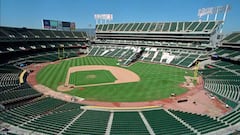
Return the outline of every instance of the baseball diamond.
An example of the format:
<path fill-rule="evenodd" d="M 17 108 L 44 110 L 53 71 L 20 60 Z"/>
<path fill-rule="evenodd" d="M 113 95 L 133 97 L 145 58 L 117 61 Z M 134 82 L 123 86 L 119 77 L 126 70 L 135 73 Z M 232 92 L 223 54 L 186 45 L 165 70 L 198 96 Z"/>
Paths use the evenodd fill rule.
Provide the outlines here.
<path fill-rule="evenodd" d="M 75 86 L 79 86 L 89 84 L 91 85 L 92 84 L 106 83 L 113 82 L 117 79 L 111 74 L 111 72 L 107 70 L 81 70 L 79 71 L 78 69 L 78 71 L 70 73 L 70 79 L 66 80 L 69 84 L 74 84 Z M 65 85 L 67 85 L 66 82 Z"/>
<path fill-rule="evenodd" d="M 186 89 L 179 86 L 186 81 L 184 76 L 193 76 L 193 72 L 190 70 L 163 65 L 159 65 L 146 63 L 138 62 L 128 67 L 123 68 L 116 65 L 117 60 L 112 58 L 94 57 L 88 57 L 65 60 L 57 64 L 52 64 L 42 69 L 37 75 L 37 79 L 38 83 L 42 84 L 56 91 L 61 90 L 64 85 L 58 82 L 65 82 L 64 86 L 68 86 L 70 73 L 71 74 L 76 71 L 89 71 L 98 69 L 105 70 L 109 70 L 117 80 L 115 82 L 104 84 L 100 83 L 99 85 L 93 84 L 86 84 L 74 87 L 70 87 L 71 91 L 67 91 L 64 88 L 64 93 L 72 95 L 81 97 L 87 99 L 105 101 L 127 101 L 131 102 L 136 101 L 143 101 L 161 99 L 170 97 L 172 92 L 177 95 L 181 94 L 187 91 Z M 84 87 L 84 90 L 80 91 L 78 87 Z M 101 82 L 104 75 L 102 77 L 98 76 Z M 82 78 L 79 78 L 80 83 Z M 58 72 L 60 68 L 61 72 Z"/>

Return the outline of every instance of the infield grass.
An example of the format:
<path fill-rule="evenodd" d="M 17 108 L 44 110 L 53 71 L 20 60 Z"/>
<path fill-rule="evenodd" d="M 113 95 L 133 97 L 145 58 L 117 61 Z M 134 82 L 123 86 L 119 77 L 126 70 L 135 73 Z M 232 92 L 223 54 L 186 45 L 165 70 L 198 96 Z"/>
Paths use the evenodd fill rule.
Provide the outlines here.
<path fill-rule="evenodd" d="M 72 84 L 77 85 L 75 86 L 83 85 L 92 84 L 107 83 L 114 82 L 116 79 L 112 74 L 110 71 L 106 70 L 94 70 L 90 71 L 80 71 L 72 73 L 71 72 L 69 83 Z"/>
<path fill-rule="evenodd" d="M 142 101 L 155 100 L 160 99 L 167 98 L 173 93 L 178 95 L 188 91 L 184 88 L 179 87 L 179 84 L 185 82 L 184 76 L 193 76 L 193 72 L 190 70 L 169 66 L 158 64 L 154 64 L 138 62 L 126 68 L 138 74 L 141 80 L 138 82 L 119 84 L 113 84 L 109 85 L 99 86 L 84 87 L 84 90 L 80 90 L 77 88 L 73 90 L 64 93 L 76 96 L 82 97 L 90 100 L 111 101 L 129 101 L 127 102 Z M 65 82 L 66 75 L 69 67 L 75 66 L 86 65 L 105 65 L 116 66 L 117 60 L 112 58 L 94 57 L 82 57 L 84 58 L 79 58 L 63 61 L 57 64 L 53 65 L 49 65 L 40 71 L 37 75 L 37 79 L 38 83 L 45 85 L 51 89 L 56 90 L 59 85 Z"/>

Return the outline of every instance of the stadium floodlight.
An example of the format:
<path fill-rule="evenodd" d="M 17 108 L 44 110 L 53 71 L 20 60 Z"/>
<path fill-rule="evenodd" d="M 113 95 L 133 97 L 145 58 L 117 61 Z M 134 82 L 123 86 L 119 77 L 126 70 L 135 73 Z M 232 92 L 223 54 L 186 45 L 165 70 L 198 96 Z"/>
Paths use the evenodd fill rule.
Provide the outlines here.
<path fill-rule="evenodd" d="M 200 19 L 201 17 L 207 15 L 207 22 L 209 18 L 209 15 L 215 14 L 214 20 L 216 21 L 217 19 L 218 14 L 220 13 L 224 13 L 224 15 L 222 21 L 224 21 L 226 17 L 226 14 L 230 9 L 231 8 L 230 5 L 227 5 L 223 6 L 212 7 L 206 8 L 202 8 L 198 10 L 198 15 Z"/>
<path fill-rule="evenodd" d="M 100 20 L 100 24 L 102 24 L 104 20 L 105 25 L 107 22 L 108 21 L 112 21 L 113 19 L 113 15 L 111 14 L 95 14 L 94 17 L 95 21 L 96 19 L 96 24 L 98 24 Z"/>
<path fill-rule="evenodd" d="M 203 8 L 199 9 L 198 12 L 199 19 L 200 21 L 202 16 L 206 16 L 207 15 L 206 21 L 207 19 L 207 21 L 209 20 L 209 16 L 215 14 L 214 21 L 216 21 L 218 17 L 218 14 L 223 13 L 223 18 L 220 20 L 223 21 L 221 25 L 220 33 L 222 33 L 222 31 L 225 19 L 226 19 L 227 12 L 231 9 L 230 5 L 227 5 L 223 6 L 219 6 L 215 7 Z"/>

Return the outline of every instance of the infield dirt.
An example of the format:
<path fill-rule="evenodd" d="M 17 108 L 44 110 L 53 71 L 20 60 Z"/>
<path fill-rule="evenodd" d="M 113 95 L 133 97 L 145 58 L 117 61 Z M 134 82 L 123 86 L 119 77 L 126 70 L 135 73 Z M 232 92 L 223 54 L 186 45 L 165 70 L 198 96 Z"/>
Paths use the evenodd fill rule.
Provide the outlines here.
<path fill-rule="evenodd" d="M 140 81 L 140 77 L 135 73 L 129 70 L 123 68 L 112 66 L 94 65 L 90 66 L 80 66 L 70 67 L 68 70 L 67 77 L 66 75 L 66 80 L 64 85 L 60 85 L 57 89 L 59 90 L 57 91 L 69 91 L 73 89 L 74 88 L 79 88 L 93 86 L 107 85 L 112 84 L 118 84 L 123 83 L 136 82 Z M 79 71 L 89 71 L 93 70 L 106 70 L 110 71 L 115 78 L 116 78 L 116 80 L 115 82 L 107 83 L 94 84 L 84 85 L 75 86 L 71 84 L 69 84 L 70 74 Z"/>

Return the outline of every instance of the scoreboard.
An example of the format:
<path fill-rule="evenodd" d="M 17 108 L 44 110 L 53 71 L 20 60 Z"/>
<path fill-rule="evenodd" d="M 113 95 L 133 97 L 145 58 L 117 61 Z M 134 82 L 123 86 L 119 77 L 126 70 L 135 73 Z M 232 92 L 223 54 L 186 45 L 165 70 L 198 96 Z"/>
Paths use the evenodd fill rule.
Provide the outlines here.
<path fill-rule="evenodd" d="M 56 20 L 49 20 L 43 19 L 43 27 L 44 29 L 59 30 L 67 30 L 65 31 L 75 30 L 76 28 L 75 22 L 58 21 Z"/>

